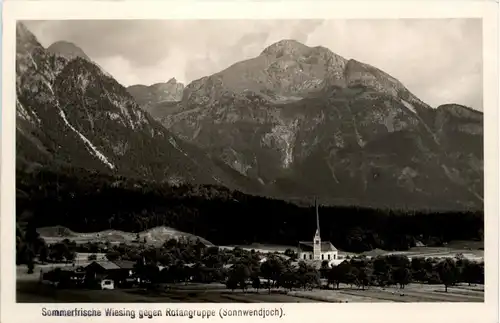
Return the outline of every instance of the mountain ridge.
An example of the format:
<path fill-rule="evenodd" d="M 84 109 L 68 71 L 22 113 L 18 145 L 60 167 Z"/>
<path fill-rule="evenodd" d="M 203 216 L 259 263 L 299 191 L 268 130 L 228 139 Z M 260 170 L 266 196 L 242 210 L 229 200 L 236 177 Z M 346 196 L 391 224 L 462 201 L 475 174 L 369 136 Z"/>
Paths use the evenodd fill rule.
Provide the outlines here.
<path fill-rule="evenodd" d="M 259 56 L 234 64 L 219 72 L 193 81 L 185 86 L 174 79 L 149 86 L 124 87 L 88 58 L 54 54 L 43 48 L 26 28 L 18 25 L 17 40 L 17 132 L 18 165 L 29 168 L 36 164 L 61 163 L 119 175 L 144 177 L 177 185 L 181 183 L 216 184 L 254 194 L 289 200 L 298 197 L 308 200 L 315 196 L 330 204 L 368 206 L 381 208 L 474 209 L 483 207 L 483 115 L 456 104 L 447 104 L 434 109 L 415 96 L 398 80 L 373 66 L 339 56 L 323 46 L 310 47 L 292 40 L 284 40 L 268 46 Z"/>
<path fill-rule="evenodd" d="M 432 204 L 436 206 L 444 200 L 451 201 L 449 207 L 454 203 L 482 206 L 482 153 L 478 151 L 482 148 L 482 113 L 473 113 L 471 123 L 463 125 L 459 133 L 467 137 L 469 154 L 458 154 L 468 158 L 467 164 L 456 161 L 457 152 L 453 150 L 451 159 L 443 142 L 451 143 L 450 133 L 441 131 L 440 125 L 446 118 L 447 110 L 465 111 L 467 107 L 444 105 L 434 109 L 415 96 L 398 80 L 373 66 L 351 59 L 346 59 L 321 46 L 309 47 L 296 41 L 284 40 L 268 46 L 259 56 L 236 63 L 221 71 L 189 83 L 184 90 L 182 101 L 170 105 L 167 113 L 157 117 L 165 126 L 185 140 L 210 151 L 242 174 L 256 179 L 281 191 L 286 190 L 295 195 L 319 195 L 348 193 L 342 199 L 352 200 L 354 204 L 391 205 L 396 206 L 401 199 L 404 205 Z M 380 185 L 387 185 L 395 196 L 392 200 L 380 193 Z M 394 146 L 399 156 L 384 148 L 382 156 L 376 152 L 384 143 L 390 147 Z M 390 183 L 381 184 L 379 176 L 385 168 L 384 175 Z M 426 173 L 434 173 L 435 179 L 430 178 Z M 420 202 L 418 195 L 426 196 Z M 369 177 L 375 173 L 377 180 Z M 442 197 L 434 199 L 433 194 Z M 346 190 L 343 183 L 348 183 Z"/>
<path fill-rule="evenodd" d="M 17 113 L 16 132 L 17 168 L 28 169 L 37 164 L 50 167 L 55 164 L 92 169 L 105 173 L 154 178 L 174 184 L 186 182 L 215 184 L 223 182 L 228 186 L 240 187 L 234 182 L 245 181 L 224 167 L 224 165 L 197 148 L 177 138 L 140 108 L 125 88 L 90 60 L 79 57 L 69 58 L 46 51 L 24 25 L 18 23 L 16 68 L 17 72 Z"/>

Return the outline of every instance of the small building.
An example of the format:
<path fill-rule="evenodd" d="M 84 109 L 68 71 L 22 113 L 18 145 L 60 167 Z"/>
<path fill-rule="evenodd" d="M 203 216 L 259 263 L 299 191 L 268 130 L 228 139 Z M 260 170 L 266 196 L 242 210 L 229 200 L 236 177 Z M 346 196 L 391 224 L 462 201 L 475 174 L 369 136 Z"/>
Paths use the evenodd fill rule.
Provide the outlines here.
<path fill-rule="evenodd" d="M 119 260 L 115 261 L 94 261 L 84 268 L 87 273 L 87 278 L 97 280 L 101 280 L 105 278 L 111 279 L 117 282 L 125 281 L 125 280 L 133 275 L 135 263 L 132 261 Z"/>
<path fill-rule="evenodd" d="M 298 248 L 298 259 L 306 261 L 309 260 L 325 260 L 329 261 L 338 259 L 338 250 L 334 247 L 332 243 L 328 241 L 321 241 L 320 232 L 319 217 L 318 206 L 315 200 L 316 219 L 317 229 L 312 241 L 300 241 Z"/>

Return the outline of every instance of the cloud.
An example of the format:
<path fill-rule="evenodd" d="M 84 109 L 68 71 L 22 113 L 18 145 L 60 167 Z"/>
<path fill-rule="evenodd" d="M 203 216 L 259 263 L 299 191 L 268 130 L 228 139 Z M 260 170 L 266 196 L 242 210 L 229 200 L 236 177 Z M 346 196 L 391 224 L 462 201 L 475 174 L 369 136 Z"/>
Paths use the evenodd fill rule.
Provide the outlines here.
<path fill-rule="evenodd" d="M 480 19 L 384 19 L 379 20 L 175 20 L 39 21 L 25 22 L 45 47 L 58 40 L 70 41 L 82 48 L 88 55 L 125 85 L 163 82 L 173 77 L 186 83 L 198 78 L 217 72 L 239 61 L 259 55 L 264 48 L 277 41 L 287 38 L 295 39 L 310 46 L 323 46 L 346 58 L 353 58 L 377 67 L 397 78 L 416 95 L 432 106 L 453 102 L 463 104 L 482 111 L 482 32 Z"/>

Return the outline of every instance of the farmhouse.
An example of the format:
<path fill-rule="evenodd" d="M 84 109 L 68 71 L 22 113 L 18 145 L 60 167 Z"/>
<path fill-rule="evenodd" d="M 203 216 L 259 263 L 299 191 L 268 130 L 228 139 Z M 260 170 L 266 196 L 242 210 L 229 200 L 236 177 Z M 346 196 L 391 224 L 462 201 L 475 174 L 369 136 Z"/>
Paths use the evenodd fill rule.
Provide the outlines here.
<path fill-rule="evenodd" d="M 133 275 L 133 271 L 135 263 L 131 261 L 122 261 L 94 261 L 88 265 L 85 269 L 87 273 L 87 277 L 97 280 L 101 280 L 105 278 L 113 279 L 118 282 L 123 281 Z"/>
<path fill-rule="evenodd" d="M 316 219 L 317 229 L 312 241 L 300 241 L 298 248 L 299 259 L 306 260 L 325 260 L 329 261 L 338 259 L 338 250 L 334 247 L 332 243 L 328 241 L 321 241 L 320 232 L 319 217 L 318 206 L 315 200 Z"/>

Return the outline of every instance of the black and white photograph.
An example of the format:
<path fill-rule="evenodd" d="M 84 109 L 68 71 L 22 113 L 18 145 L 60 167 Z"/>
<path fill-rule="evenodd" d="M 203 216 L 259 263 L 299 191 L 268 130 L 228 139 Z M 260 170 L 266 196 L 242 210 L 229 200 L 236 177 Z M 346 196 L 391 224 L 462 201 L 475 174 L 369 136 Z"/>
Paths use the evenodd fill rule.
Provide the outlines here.
<path fill-rule="evenodd" d="M 15 164 L 15 257 L 15 303 L 333 303 L 484 303 L 486 282 L 485 205 L 486 160 L 485 149 L 484 43 L 482 18 L 304 19 L 17 19 L 15 30 Z"/>

